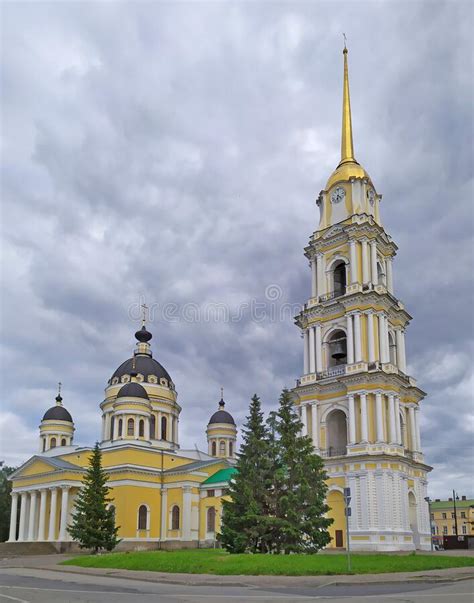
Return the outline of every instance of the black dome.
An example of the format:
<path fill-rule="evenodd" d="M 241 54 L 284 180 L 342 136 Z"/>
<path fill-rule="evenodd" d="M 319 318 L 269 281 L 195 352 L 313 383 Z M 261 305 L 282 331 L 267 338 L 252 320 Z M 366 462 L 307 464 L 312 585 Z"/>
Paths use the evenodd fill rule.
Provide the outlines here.
<path fill-rule="evenodd" d="M 142 355 L 138 355 L 133 358 L 131 358 L 122 363 L 112 376 L 111 380 L 118 376 L 119 380 L 123 375 L 129 375 L 134 372 L 142 374 L 146 383 L 148 380 L 148 376 L 152 375 L 156 376 L 159 382 L 160 378 L 166 378 L 170 382 L 172 381 L 170 376 L 161 364 L 149 356 Z"/>
<path fill-rule="evenodd" d="M 212 415 L 210 419 L 209 424 L 220 423 L 225 423 L 235 425 L 235 422 L 232 416 L 224 409 L 225 403 L 222 398 L 219 403 L 219 410 Z"/>
<path fill-rule="evenodd" d="M 152 334 L 148 331 L 144 325 L 143 325 L 140 330 L 139 330 L 135 333 L 135 337 L 138 341 L 142 343 L 150 341 L 152 338 Z"/>
<path fill-rule="evenodd" d="M 136 382 L 129 382 L 122 387 L 117 394 L 117 398 L 126 397 L 133 397 L 144 398 L 148 399 L 148 395 L 146 391 L 142 385 Z"/>
<path fill-rule="evenodd" d="M 57 405 L 47 410 L 42 420 L 59 420 L 68 422 L 73 423 L 73 420 L 71 415 L 63 406 Z"/>

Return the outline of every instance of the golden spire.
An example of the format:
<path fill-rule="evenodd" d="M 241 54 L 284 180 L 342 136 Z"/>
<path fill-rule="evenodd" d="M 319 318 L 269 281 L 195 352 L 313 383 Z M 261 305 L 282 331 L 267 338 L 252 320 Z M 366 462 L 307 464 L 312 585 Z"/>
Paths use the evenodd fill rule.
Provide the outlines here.
<path fill-rule="evenodd" d="M 344 33 L 344 48 L 343 52 L 344 60 L 344 71 L 343 94 L 342 126 L 341 147 L 341 159 L 340 164 L 348 162 L 355 162 L 353 141 L 351 115 L 350 98 L 349 86 L 348 65 L 347 57 L 348 51 L 346 45 L 346 37 Z"/>

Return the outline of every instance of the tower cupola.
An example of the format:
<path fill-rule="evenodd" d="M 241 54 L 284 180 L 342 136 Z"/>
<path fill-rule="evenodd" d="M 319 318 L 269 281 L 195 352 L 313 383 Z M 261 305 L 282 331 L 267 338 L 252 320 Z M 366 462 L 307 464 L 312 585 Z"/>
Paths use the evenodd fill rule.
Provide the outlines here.
<path fill-rule="evenodd" d="M 231 458 L 235 458 L 235 450 L 236 446 L 237 430 L 235 422 L 231 414 L 225 410 L 225 402 L 223 398 L 223 388 L 221 388 L 221 398 L 218 404 L 218 410 L 212 414 L 208 424 L 206 432 L 207 436 L 209 454 L 216 457 Z"/>
<path fill-rule="evenodd" d="M 39 427 L 40 431 L 40 452 L 44 452 L 57 447 L 71 446 L 73 442 L 74 425 L 72 417 L 68 410 L 63 405 L 63 399 L 61 395 L 61 382 L 58 385 L 58 393 L 55 399 L 56 404 L 47 410 L 43 417 Z"/>

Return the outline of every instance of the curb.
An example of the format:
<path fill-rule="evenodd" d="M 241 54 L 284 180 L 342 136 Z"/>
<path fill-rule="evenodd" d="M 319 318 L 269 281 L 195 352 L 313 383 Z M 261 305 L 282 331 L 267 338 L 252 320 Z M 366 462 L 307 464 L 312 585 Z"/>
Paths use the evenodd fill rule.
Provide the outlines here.
<path fill-rule="evenodd" d="M 49 571 L 66 574 L 77 574 L 115 578 L 152 583 L 159 583 L 178 584 L 192 586 L 263 586 L 267 585 L 321 587 L 326 586 L 374 584 L 420 583 L 446 583 L 474 579 L 474 569 L 470 567 L 452 568 L 409 573 L 405 572 L 396 573 L 318 576 L 307 576 L 239 575 L 225 576 L 212 574 L 189 574 L 153 572 L 149 571 L 93 568 L 86 568 L 75 566 L 37 566 L 17 565 L 13 564 L 5 567 L 23 569 Z"/>

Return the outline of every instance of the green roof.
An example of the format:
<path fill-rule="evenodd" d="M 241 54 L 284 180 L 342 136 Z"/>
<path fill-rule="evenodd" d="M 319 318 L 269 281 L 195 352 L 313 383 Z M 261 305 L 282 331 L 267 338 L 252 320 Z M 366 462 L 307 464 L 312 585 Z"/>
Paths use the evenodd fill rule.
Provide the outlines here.
<path fill-rule="evenodd" d="M 442 501 L 434 501 L 430 502 L 430 510 L 445 509 L 452 509 L 454 506 L 454 502 L 451 500 L 446 500 Z M 456 500 L 456 509 L 464 509 L 474 505 L 474 499 L 469 499 L 465 500 Z"/>
<path fill-rule="evenodd" d="M 237 469 L 233 467 L 229 467 L 220 470 L 215 473 L 205 480 L 201 485 L 206 485 L 219 483 L 224 482 L 229 482 L 233 474 L 237 472 Z"/>

